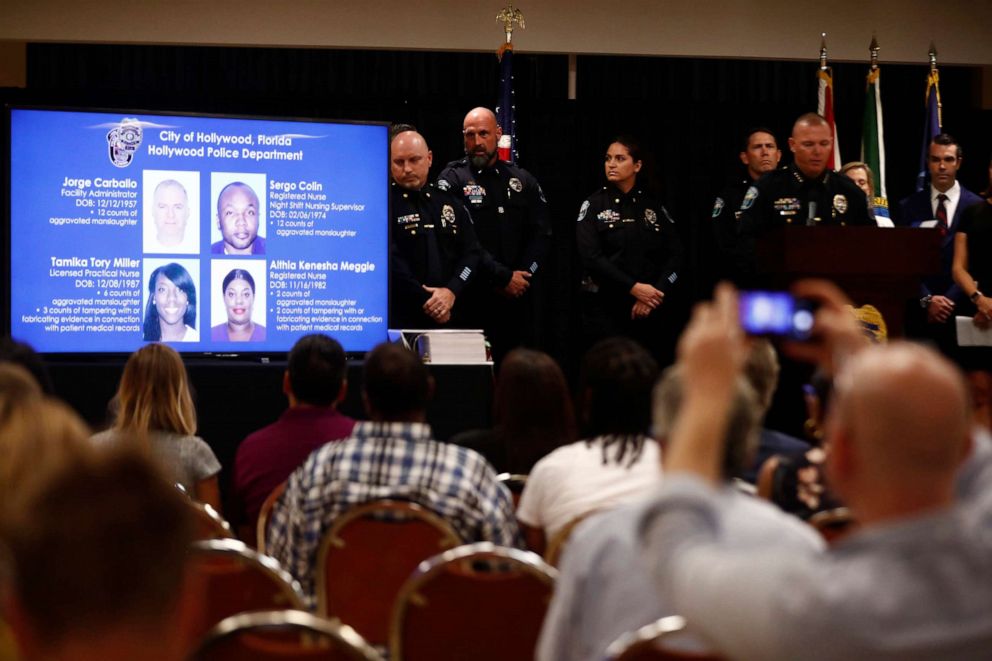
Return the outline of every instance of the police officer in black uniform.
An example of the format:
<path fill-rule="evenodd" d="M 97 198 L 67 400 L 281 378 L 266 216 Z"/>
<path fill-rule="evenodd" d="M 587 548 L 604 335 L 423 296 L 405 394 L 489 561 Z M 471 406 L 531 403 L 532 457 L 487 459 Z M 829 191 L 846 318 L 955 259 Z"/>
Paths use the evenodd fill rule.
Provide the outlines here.
<path fill-rule="evenodd" d="M 469 213 L 456 197 L 427 183 L 432 156 L 423 137 L 408 125 L 399 125 L 393 129 L 390 153 L 391 185 L 391 201 L 390 254 L 391 276 L 390 326 L 397 328 L 428 328 L 442 326 L 460 326 L 460 296 L 474 275 L 480 258 L 480 252 Z"/>
<path fill-rule="evenodd" d="M 756 127 L 748 130 L 745 134 L 739 157 L 746 170 L 745 176 L 738 178 L 723 189 L 717 196 L 712 207 L 707 245 L 703 247 L 704 256 L 704 292 L 707 299 L 718 281 L 727 280 L 738 282 L 741 270 L 746 268 L 746 255 L 742 254 L 739 231 L 740 208 L 748 189 L 762 176 L 777 169 L 781 156 L 774 134 L 768 128 Z"/>
<path fill-rule="evenodd" d="M 482 252 L 477 280 L 466 297 L 472 321 L 483 328 L 492 345 L 494 359 L 498 365 L 503 356 L 516 346 L 533 346 L 537 340 L 534 283 L 548 249 L 551 231 L 548 206 L 537 180 L 525 170 L 498 158 L 497 146 L 502 133 L 491 110 L 476 107 L 466 115 L 462 126 L 466 157 L 449 163 L 438 178 L 438 187 L 461 197 L 471 213 Z"/>
<path fill-rule="evenodd" d="M 794 125 L 789 143 L 795 162 L 786 168 L 769 173 L 748 189 L 741 205 L 740 229 L 743 240 L 753 240 L 776 228 L 788 225 L 876 225 L 869 217 L 866 196 L 850 179 L 827 168 L 827 161 L 833 149 L 833 136 L 829 125 L 824 118 L 814 113 L 807 113 L 799 118 Z"/>
<path fill-rule="evenodd" d="M 639 148 L 631 138 L 618 137 L 610 145 L 606 153 L 605 170 L 608 184 L 588 198 L 580 208 L 576 235 L 578 252 L 583 267 L 582 298 L 583 337 L 587 345 L 612 335 L 625 335 L 638 341 L 651 351 L 663 364 L 670 362 L 678 323 L 672 319 L 670 295 L 679 279 L 683 250 L 673 221 L 664 207 L 635 184 L 643 164 Z"/>

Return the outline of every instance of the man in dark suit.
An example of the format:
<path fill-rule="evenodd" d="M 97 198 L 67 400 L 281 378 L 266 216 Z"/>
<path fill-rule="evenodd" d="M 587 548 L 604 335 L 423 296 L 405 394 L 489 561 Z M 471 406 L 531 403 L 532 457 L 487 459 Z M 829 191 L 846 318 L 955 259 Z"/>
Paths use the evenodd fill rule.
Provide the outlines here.
<path fill-rule="evenodd" d="M 941 272 L 923 279 L 920 295 L 918 313 L 907 318 L 909 334 L 934 339 L 945 353 L 956 344 L 953 323 L 955 303 L 964 295 L 952 279 L 951 271 L 953 256 L 954 239 L 962 212 L 971 205 L 982 201 L 980 197 L 962 187 L 955 178 L 963 160 L 961 147 L 953 137 L 944 132 L 934 137 L 929 147 L 928 165 L 930 186 L 903 199 L 899 205 L 899 225 L 916 227 L 936 227 L 942 234 Z"/>

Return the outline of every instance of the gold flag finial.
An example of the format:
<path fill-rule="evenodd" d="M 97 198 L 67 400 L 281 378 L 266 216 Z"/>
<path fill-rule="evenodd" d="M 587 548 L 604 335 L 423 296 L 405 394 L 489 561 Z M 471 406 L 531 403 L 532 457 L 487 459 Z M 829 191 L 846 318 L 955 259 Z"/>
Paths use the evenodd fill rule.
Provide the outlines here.
<path fill-rule="evenodd" d="M 514 24 L 517 24 L 521 29 L 525 29 L 524 17 L 520 9 L 514 9 L 511 3 L 497 14 L 496 18 L 497 22 L 502 22 L 503 24 L 507 44 L 511 43 L 512 35 L 514 28 Z"/>
<path fill-rule="evenodd" d="M 878 55 L 880 48 L 876 36 L 873 32 L 872 40 L 869 46 L 871 66 L 872 71 L 878 69 Z"/>
<path fill-rule="evenodd" d="M 929 56 L 930 67 L 931 71 L 936 71 L 937 67 L 937 57 L 938 53 L 935 45 L 933 41 L 931 41 L 928 54 Z"/>
<path fill-rule="evenodd" d="M 820 69 L 824 71 L 828 70 L 827 58 L 826 33 L 822 31 L 821 36 L 821 42 L 819 60 L 820 58 Z"/>

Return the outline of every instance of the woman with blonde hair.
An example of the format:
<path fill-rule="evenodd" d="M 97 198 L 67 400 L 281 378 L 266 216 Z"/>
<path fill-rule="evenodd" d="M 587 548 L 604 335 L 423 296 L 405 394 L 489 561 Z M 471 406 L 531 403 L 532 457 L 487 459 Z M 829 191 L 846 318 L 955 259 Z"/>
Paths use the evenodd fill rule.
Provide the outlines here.
<path fill-rule="evenodd" d="M 149 344 L 132 354 L 126 363 L 115 399 L 117 414 L 114 424 L 110 429 L 93 437 L 96 442 L 113 442 L 135 436 L 146 440 L 150 448 L 177 482 L 182 485 L 191 496 L 219 510 L 220 498 L 217 475 L 221 467 L 209 445 L 196 434 L 196 414 L 184 364 L 176 351 L 165 344 Z"/>

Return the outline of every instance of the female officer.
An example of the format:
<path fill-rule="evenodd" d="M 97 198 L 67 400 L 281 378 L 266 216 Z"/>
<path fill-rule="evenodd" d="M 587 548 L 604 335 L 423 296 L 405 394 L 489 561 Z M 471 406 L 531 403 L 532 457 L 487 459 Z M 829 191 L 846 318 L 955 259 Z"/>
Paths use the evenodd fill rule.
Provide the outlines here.
<path fill-rule="evenodd" d="M 636 141 L 622 136 L 614 139 L 608 148 L 605 159 L 606 186 L 589 197 L 581 206 L 578 217 L 577 246 L 584 273 L 582 287 L 584 336 L 588 345 L 599 339 L 613 335 L 624 335 L 637 340 L 654 353 L 663 364 L 669 362 L 671 348 L 666 340 L 673 325 L 665 319 L 669 306 L 667 297 L 678 280 L 682 257 L 682 248 L 674 223 L 663 206 L 637 186 L 637 177 L 643 166 L 642 154 Z"/>

